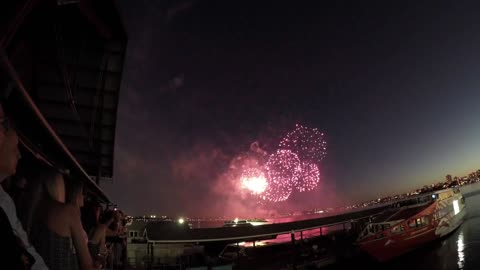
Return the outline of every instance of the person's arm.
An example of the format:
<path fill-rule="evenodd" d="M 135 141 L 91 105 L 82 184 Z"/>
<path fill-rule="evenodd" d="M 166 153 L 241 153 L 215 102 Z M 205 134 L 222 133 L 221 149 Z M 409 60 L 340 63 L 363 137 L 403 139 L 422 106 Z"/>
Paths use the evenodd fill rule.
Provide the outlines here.
<path fill-rule="evenodd" d="M 70 227 L 72 239 L 76 250 L 79 263 L 81 270 L 88 270 L 95 269 L 94 264 L 88 249 L 87 243 L 84 237 L 84 232 L 81 221 L 80 216 L 80 212 L 78 208 L 71 206 L 67 206 L 69 213 L 71 222 Z"/>
<path fill-rule="evenodd" d="M 101 226 L 102 230 L 102 233 L 100 237 L 100 246 L 103 250 L 105 248 L 106 236 L 106 232 L 108 228 L 104 225 Z"/>
<path fill-rule="evenodd" d="M 109 237 L 113 237 L 118 236 L 118 233 L 116 231 L 112 230 L 111 229 L 107 227 L 106 230 L 106 236 Z"/>

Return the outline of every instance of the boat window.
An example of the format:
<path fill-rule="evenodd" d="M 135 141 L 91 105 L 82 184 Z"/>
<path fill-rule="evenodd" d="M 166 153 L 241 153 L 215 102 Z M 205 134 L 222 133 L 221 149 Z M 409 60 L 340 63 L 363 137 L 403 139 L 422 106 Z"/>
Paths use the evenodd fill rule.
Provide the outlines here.
<path fill-rule="evenodd" d="M 411 228 L 415 228 L 416 227 L 416 223 L 415 219 L 410 220 L 408 222 L 408 226 Z"/>
<path fill-rule="evenodd" d="M 392 233 L 400 233 L 404 232 L 404 228 L 403 225 L 398 225 L 394 226 L 391 230 Z"/>
<path fill-rule="evenodd" d="M 445 216 L 454 211 L 453 206 L 454 205 L 448 205 L 442 208 L 437 211 L 438 215 L 438 219 L 445 217 Z"/>
<path fill-rule="evenodd" d="M 430 221 L 429 223 L 429 218 L 426 216 L 420 218 L 421 224 L 421 226 L 424 226 L 429 225 Z"/>
<path fill-rule="evenodd" d="M 382 223 L 381 228 L 382 231 L 390 228 L 390 224 L 383 224 Z"/>
<path fill-rule="evenodd" d="M 425 226 L 429 224 L 429 221 L 428 217 L 424 216 L 416 219 L 412 219 L 408 221 L 408 226 L 411 228 L 416 228 Z"/>

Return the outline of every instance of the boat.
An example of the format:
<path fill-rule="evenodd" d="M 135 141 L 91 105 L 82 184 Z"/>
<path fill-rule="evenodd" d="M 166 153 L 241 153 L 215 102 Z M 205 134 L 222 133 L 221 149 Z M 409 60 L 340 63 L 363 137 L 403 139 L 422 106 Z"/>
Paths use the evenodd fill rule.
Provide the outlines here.
<path fill-rule="evenodd" d="M 233 220 L 229 220 L 224 222 L 224 226 L 222 227 L 243 227 L 256 226 L 268 224 L 270 223 L 267 220 L 263 219 L 240 219 L 236 218 Z"/>
<path fill-rule="evenodd" d="M 445 236 L 457 229 L 462 223 L 466 214 L 465 201 L 458 187 L 455 187 L 425 194 L 418 195 L 407 200 L 400 201 L 395 203 L 393 208 L 385 211 L 372 219 L 357 239 L 357 243 L 361 249 L 380 261 L 387 261 L 394 258 L 409 252 L 425 244 Z"/>

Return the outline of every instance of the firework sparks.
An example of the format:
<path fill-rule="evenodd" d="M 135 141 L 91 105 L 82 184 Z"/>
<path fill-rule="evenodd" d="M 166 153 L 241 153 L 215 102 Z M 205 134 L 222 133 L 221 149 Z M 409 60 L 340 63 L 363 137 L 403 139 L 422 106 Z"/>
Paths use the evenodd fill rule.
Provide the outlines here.
<path fill-rule="evenodd" d="M 267 173 L 267 187 L 265 191 L 262 195 L 263 199 L 275 202 L 284 201 L 288 199 L 301 173 L 301 166 L 300 161 L 297 155 L 289 150 L 280 149 L 275 153 L 270 156 L 265 166 Z"/>
<path fill-rule="evenodd" d="M 293 191 L 304 192 L 315 189 L 318 185 L 320 178 L 319 162 L 325 158 L 326 154 L 326 142 L 324 139 L 324 134 L 320 132 L 315 128 L 305 127 L 297 124 L 294 130 L 290 132 L 281 140 L 278 150 L 272 154 L 268 155 L 266 151 L 260 148 L 260 144 L 257 140 L 250 145 L 250 151 L 235 158 L 230 165 L 231 174 L 237 186 L 242 193 L 252 195 L 258 199 L 257 202 L 279 202 L 287 200 Z"/>
<path fill-rule="evenodd" d="M 279 144 L 279 148 L 289 150 L 298 155 L 301 160 L 308 160 L 314 163 L 318 163 L 325 158 L 326 154 L 327 154 L 326 149 L 327 144 L 324 138 L 324 134 L 320 132 L 317 128 L 311 128 L 307 127 L 297 124 L 294 130 L 290 132 L 283 138 Z"/>
<path fill-rule="evenodd" d="M 300 192 L 309 191 L 314 189 L 318 184 L 320 180 L 320 172 L 318 166 L 314 163 L 306 161 L 304 161 L 301 165 L 302 173 L 301 177 L 298 181 L 296 187 L 296 189 Z"/>

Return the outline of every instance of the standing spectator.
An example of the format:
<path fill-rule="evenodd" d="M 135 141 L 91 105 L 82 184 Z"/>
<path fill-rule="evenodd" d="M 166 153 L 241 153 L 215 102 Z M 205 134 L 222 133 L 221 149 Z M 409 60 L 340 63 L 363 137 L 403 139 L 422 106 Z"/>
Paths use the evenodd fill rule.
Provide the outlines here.
<path fill-rule="evenodd" d="M 88 237 L 88 247 L 91 255 L 98 265 L 105 266 L 108 254 L 108 250 L 106 247 L 106 235 L 108 228 L 113 221 L 113 211 L 106 211 L 100 216 L 100 212 L 101 208 L 93 204 L 84 209 L 85 221 L 84 227 L 89 229 L 87 229 Z"/>
<path fill-rule="evenodd" d="M 75 179 L 70 179 L 69 183 L 66 186 L 66 200 L 67 204 L 71 205 L 79 210 L 84 206 L 83 184 L 83 183 Z M 85 243 L 88 243 L 88 236 L 83 226 L 82 227 L 82 235 L 83 233 Z"/>
<path fill-rule="evenodd" d="M 43 196 L 40 202 L 33 212 L 34 216 L 31 231 L 32 241 L 39 252 L 43 257 L 51 270 L 59 270 L 63 269 L 68 270 L 75 270 L 80 268 L 82 270 L 95 269 L 92 259 L 88 251 L 85 235 L 80 218 L 80 208 L 76 205 L 65 204 L 65 188 L 63 175 L 53 168 L 47 168 L 42 172 L 40 172 L 34 182 L 41 183 L 44 189 Z"/>
<path fill-rule="evenodd" d="M 114 220 L 107 231 L 106 236 L 107 234 L 107 242 L 111 243 L 112 247 L 112 252 L 108 261 L 111 267 L 116 270 L 123 269 L 125 265 L 123 259 L 126 257 L 122 255 L 126 248 L 126 232 L 123 221 L 123 212 L 118 210 L 119 209 L 114 209 Z"/>
<path fill-rule="evenodd" d="M 31 269 L 38 270 L 48 269 L 41 257 L 30 243 L 21 223 L 18 219 L 14 202 L 10 196 L 0 187 L 0 215 L 1 233 L 0 249 L 3 253 L 0 253 L 0 263 L 8 269 Z M 3 107 L 0 103 L 0 183 L 8 177 L 15 174 L 17 163 L 20 157 L 18 146 L 18 138 L 15 130 L 9 124 L 9 122 L 3 110 Z"/>

